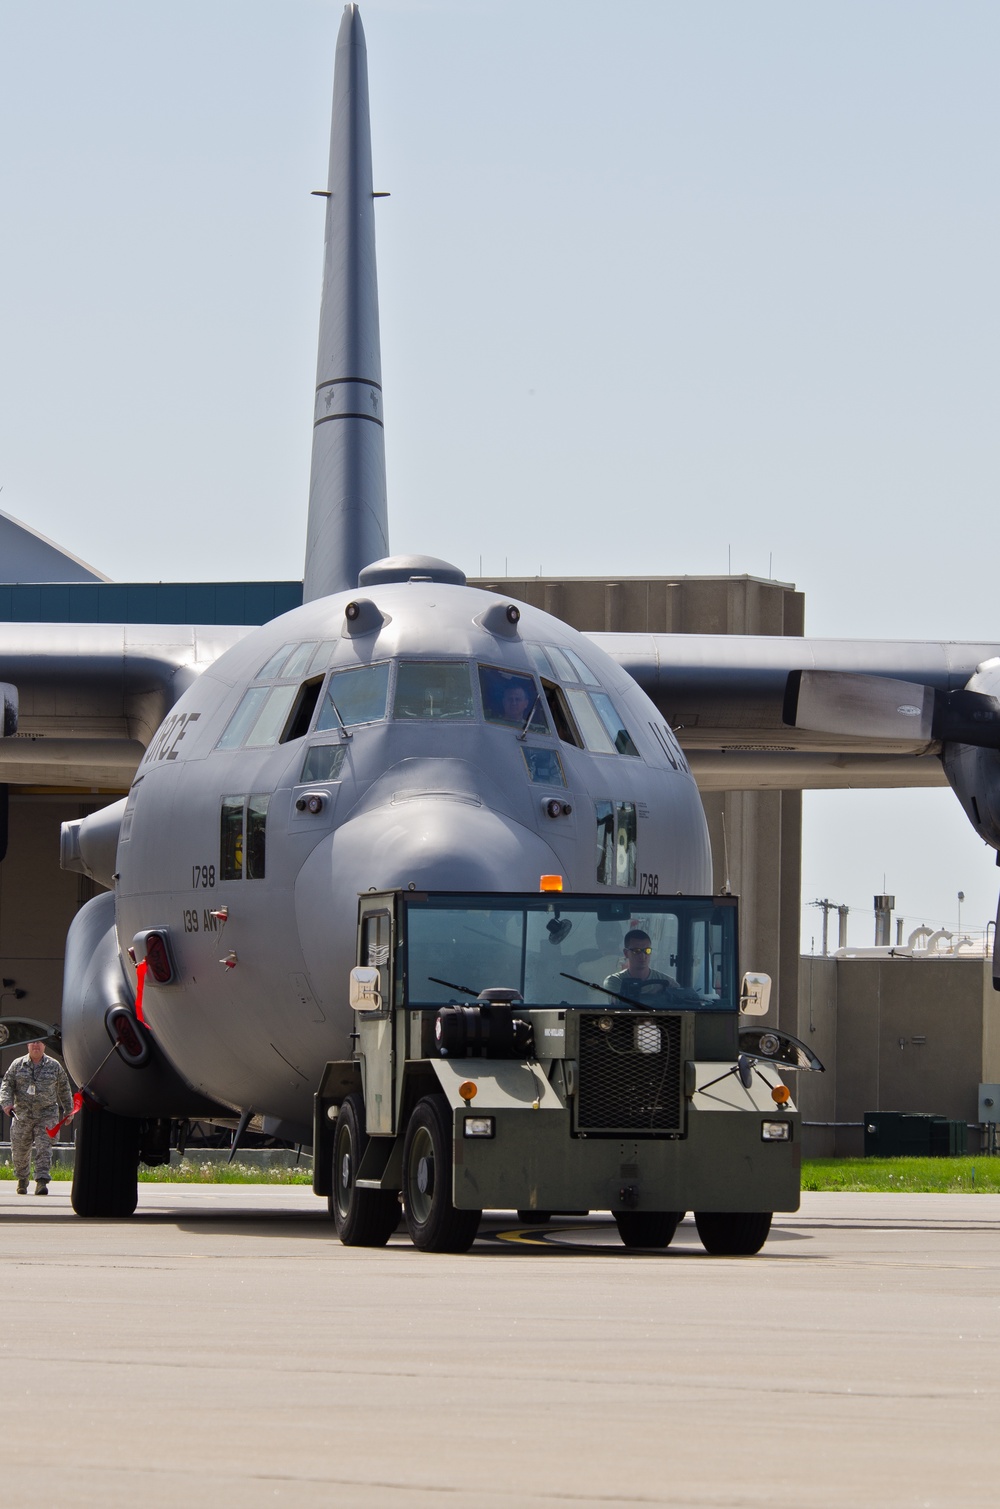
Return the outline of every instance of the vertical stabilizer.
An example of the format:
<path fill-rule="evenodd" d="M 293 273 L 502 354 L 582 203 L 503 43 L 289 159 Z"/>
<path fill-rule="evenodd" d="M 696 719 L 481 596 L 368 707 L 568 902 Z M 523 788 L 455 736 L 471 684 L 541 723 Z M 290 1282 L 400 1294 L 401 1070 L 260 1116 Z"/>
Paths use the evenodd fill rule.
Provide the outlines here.
<path fill-rule="evenodd" d="M 323 283 L 303 600 L 307 601 L 356 586 L 361 568 L 388 555 L 388 539 L 373 192 L 366 45 L 357 5 L 346 5 L 336 50 Z"/>

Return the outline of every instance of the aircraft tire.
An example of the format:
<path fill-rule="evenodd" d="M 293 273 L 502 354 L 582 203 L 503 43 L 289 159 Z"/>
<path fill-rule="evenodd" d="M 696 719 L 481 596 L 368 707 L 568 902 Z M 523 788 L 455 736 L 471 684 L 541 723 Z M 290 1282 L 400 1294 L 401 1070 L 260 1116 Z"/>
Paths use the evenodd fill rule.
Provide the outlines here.
<path fill-rule="evenodd" d="M 467 1251 L 474 1241 L 482 1215 L 480 1210 L 455 1209 L 451 1199 L 452 1137 L 451 1113 L 445 1096 L 433 1093 L 419 1101 L 407 1125 L 403 1151 L 403 1197 L 406 1225 L 414 1245 L 422 1251 L 455 1253 Z"/>
<path fill-rule="evenodd" d="M 75 1213 L 82 1217 L 127 1217 L 133 1214 L 137 1205 L 140 1123 L 138 1119 L 119 1116 L 85 1103 L 79 1114 L 77 1130 L 71 1200 Z"/>
<path fill-rule="evenodd" d="M 612 1211 L 623 1245 L 629 1248 L 666 1248 L 671 1242 L 685 1212 Z"/>
<path fill-rule="evenodd" d="M 706 1251 L 713 1256 L 747 1256 L 756 1254 L 766 1241 L 772 1222 L 772 1212 L 737 1213 L 695 1212 L 695 1219 L 699 1236 Z"/>
<path fill-rule="evenodd" d="M 397 1191 L 358 1189 L 355 1182 L 362 1158 L 369 1139 L 366 1132 L 363 1096 L 355 1092 L 346 1098 L 340 1109 L 334 1131 L 332 1182 L 328 1203 L 340 1241 L 345 1245 L 376 1247 L 385 1246 L 399 1222 L 400 1209 Z"/>

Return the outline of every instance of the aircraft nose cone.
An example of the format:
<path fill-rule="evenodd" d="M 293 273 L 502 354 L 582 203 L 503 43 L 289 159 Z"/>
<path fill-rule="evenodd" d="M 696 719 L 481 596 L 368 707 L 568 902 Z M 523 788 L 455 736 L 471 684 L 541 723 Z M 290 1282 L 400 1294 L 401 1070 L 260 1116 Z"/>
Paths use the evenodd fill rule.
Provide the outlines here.
<path fill-rule="evenodd" d="M 535 890 L 541 874 L 560 870 L 559 862 L 553 850 L 536 833 L 471 799 L 455 795 L 426 794 L 391 802 L 358 815 L 335 832 L 331 857 L 336 871 L 351 878 L 354 891 L 412 886 L 420 890 Z"/>

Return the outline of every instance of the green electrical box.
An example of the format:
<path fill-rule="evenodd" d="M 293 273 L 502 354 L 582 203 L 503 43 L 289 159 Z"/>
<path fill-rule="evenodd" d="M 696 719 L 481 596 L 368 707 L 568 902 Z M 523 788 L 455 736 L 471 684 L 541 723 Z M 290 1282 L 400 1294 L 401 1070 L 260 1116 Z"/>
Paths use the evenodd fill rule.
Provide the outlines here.
<path fill-rule="evenodd" d="M 962 1156 L 967 1152 L 966 1127 L 964 1122 L 928 1114 L 884 1112 L 866 1112 L 864 1119 L 864 1153 L 866 1157 L 933 1157 Z"/>

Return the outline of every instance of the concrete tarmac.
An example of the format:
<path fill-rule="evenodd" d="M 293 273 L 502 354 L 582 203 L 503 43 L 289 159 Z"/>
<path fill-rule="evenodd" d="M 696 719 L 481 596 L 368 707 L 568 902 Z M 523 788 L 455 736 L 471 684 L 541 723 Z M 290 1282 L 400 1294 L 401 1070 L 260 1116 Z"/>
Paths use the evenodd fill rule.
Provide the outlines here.
<path fill-rule="evenodd" d="M 520 1229 L 513 1215 L 489 1216 L 470 1255 L 420 1255 L 401 1234 L 379 1251 L 340 1247 L 323 1206 L 305 1187 L 141 1185 L 139 1213 L 128 1222 L 75 1219 L 64 1182 L 44 1202 L 0 1182 L 0 1236 L 4 1259 L 2 1482 L 4 1503 L 51 1502 L 106 1506 L 400 1506 L 404 1509 L 670 1505 L 709 1509 L 857 1506 L 908 1509 L 994 1504 L 1000 1496 L 1000 1196 L 805 1195 L 800 1213 L 779 1217 L 762 1255 L 740 1260 L 707 1258 L 688 1219 L 664 1254 L 629 1254 L 606 1217 Z"/>

